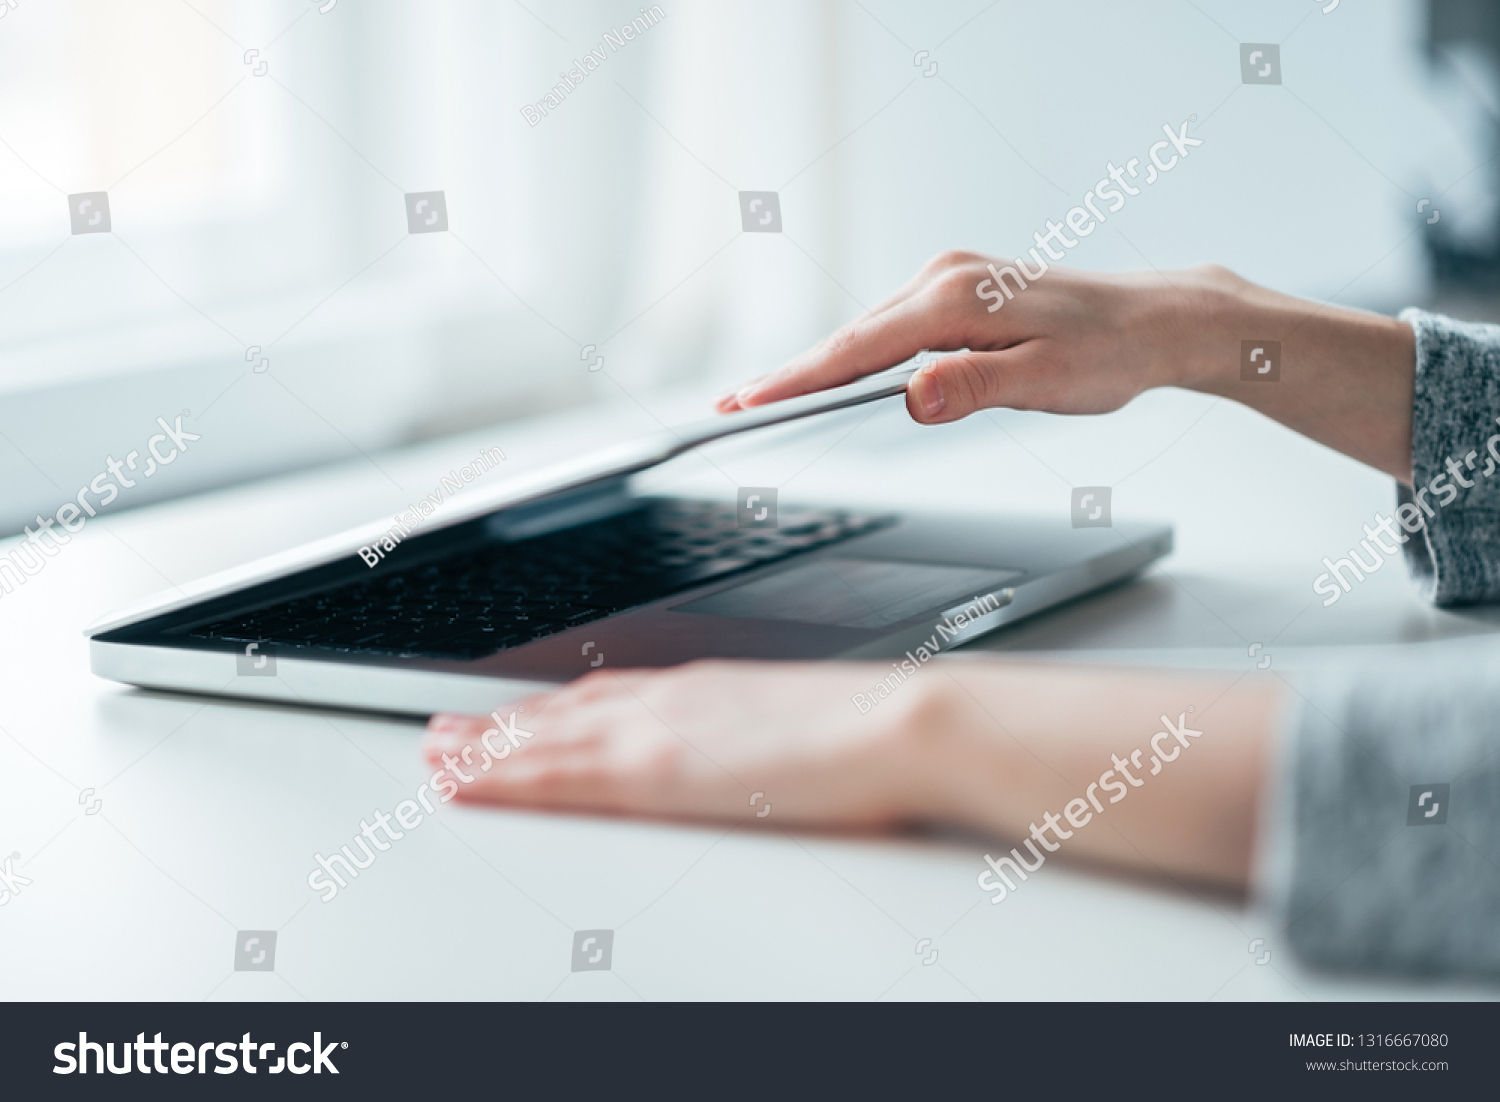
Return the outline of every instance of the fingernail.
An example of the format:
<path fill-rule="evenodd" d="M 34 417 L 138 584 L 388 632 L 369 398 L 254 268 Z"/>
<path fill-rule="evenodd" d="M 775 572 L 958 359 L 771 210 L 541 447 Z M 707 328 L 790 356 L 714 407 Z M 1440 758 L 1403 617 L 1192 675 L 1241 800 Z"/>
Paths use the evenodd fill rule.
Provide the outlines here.
<path fill-rule="evenodd" d="M 428 723 L 428 730 L 435 731 L 456 730 L 464 724 L 464 717 L 450 713 L 439 713 L 430 717 Z"/>
<path fill-rule="evenodd" d="M 935 372 L 929 369 L 924 369 L 913 375 L 908 387 L 914 394 L 917 406 L 925 417 L 934 417 L 939 415 L 945 407 L 946 402 Z"/>
<path fill-rule="evenodd" d="M 751 384 L 743 388 L 736 393 L 734 397 L 739 404 L 743 406 L 747 404 L 749 398 L 751 397 L 760 389 L 758 384 Z"/>

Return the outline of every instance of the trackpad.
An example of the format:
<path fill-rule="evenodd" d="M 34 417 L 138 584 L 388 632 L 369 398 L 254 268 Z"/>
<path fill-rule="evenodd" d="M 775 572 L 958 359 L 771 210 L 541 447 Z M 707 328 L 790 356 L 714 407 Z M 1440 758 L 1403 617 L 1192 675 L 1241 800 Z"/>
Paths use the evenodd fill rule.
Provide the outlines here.
<path fill-rule="evenodd" d="M 701 599 L 673 607 L 672 611 L 731 617 L 789 621 L 854 628 L 877 629 L 971 597 L 983 596 L 1021 575 L 1001 569 L 849 559 L 824 558 L 730 588 Z"/>

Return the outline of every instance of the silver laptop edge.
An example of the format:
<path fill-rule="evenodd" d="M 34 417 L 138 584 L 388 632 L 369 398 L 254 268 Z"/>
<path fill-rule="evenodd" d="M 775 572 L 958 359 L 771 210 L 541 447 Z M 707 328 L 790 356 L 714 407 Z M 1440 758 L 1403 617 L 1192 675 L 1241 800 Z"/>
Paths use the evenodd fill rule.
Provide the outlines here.
<path fill-rule="evenodd" d="M 518 477 L 473 496 L 429 522 L 426 530 L 435 531 L 502 510 L 529 504 L 648 469 L 709 442 L 757 429 L 847 408 L 903 394 L 915 368 L 906 368 L 870 377 L 850 385 L 751 410 L 709 418 L 552 465 Z M 91 637 L 253 585 L 356 554 L 358 549 L 380 539 L 390 529 L 390 520 L 384 518 L 197 580 L 174 590 L 160 593 L 113 612 L 85 628 L 85 635 Z"/>
<path fill-rule="evenodd" d="M 202 602 L 354 555 L 387 532 L 390 521 L 381 519 L 186 585 L 111 614 L 89 627 L 91 668 L 98 676 L 142 687 L 260 701 L 414 715 L 451 710 L 484 713 L 533 692 L 554 690 L 572 674 L 555 677 L 530 669 L 470 673 L 278 655 L 275 677 L 237 676 L 223 651 L 103 640 L 97 637 Z M 848 386 L 753 410 L 696 422 L 516 477 L 428 521 L 431 531 L 494 515 L 486 524 L 506 527 L 507 539 L 588 521 L 590 513 L 628 493 L 628 478 L 709 442 L 736 434 L 901 395 L 916 369 L 907 366 Z M 833 647 L 819 657 L 897 660 L 926 641 L 931 650 L 937 623 L 950 620 L 938 651 L 945 653 L 1015 621 L 1133 575 L 1172 550 L 1173 538 L 1169 525 L 1128 524 L 1114 530 L 1112 539 L 1091 532 L 1074 535 L 1095 541 L 1083 555 L 1064 554 L 1033 571 L 1020 561 L 1021 575 L 997 568 L 973 600 L 985 597 L 983 615 L 968 607 L 955 632 L 951 617 L 961 606 L 915 621 L 875 639 Z M 926 531 L 923 516 L 904 510 L 903 519 Z M 679 593 L 641 607 L 644 611 L 683 599 Z M 895 561 L 912 561 L 909 550 Z"/>
<path fill-rule="evenodd" d="M 341 707 L 398 714 L 428 715 L 441 710 L 483 714 L 531 693 L 558 689 L 556 681 L 514 679 L 278 657 L 276 678 L 234 677 L 226 666 L 225 655 L 218 652 L 92 641 L 90 645 L 92 671 L 102 677 L 142 687 L 277 703 Z M 1000 607 L 973 619 L 940 642 L 942 655 L 1004 626 L 1134 574 L 1172 550 L 1169 528 L 1139 543 L 1124 542 L 1113 552 L 1024 584 L 993 591 Z M 851 660 L 895 660 L 932 637 L 942 616 L 838 657 Z"/>

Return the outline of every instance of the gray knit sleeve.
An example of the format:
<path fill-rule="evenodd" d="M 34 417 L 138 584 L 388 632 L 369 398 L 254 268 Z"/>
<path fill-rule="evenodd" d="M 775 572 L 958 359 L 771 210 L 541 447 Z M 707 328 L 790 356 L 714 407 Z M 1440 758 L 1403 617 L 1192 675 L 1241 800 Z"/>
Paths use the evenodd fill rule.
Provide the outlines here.
<path fill-rule="evenodd" d="M 1293 948 L 1310 964 L 1327 968 L 1432 975 L 1500 977 L 1500 648 L 1471 649 L 1444 644 L 1418 659 L 1315 678 L 1300 687 L 1300 703 L 1286 731 L 1276 816 L 1283 850 L 1278 902 Z"/>
<path fill-rule="evenodd" d="M 1408 566 L 1424 595 L 1439 606 L 1500 601 L 1500 326 L 1467 323 L 1409 308 L 1399 316 L 1415 329 L 1416 359 L 1413 416 L 1413 489 L 1397 486 L 1398 507 L 1409 530 L 1425 519 L 1425 526 L 1403 545 Z"/>

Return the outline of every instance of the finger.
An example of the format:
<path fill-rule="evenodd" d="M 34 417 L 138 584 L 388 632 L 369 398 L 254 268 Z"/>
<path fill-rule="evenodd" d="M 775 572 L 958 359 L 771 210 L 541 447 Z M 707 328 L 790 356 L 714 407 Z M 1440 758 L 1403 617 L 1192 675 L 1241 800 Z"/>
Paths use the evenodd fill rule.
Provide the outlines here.
<path fill-rule="evenodd" d="M 906 304 L 923 292 L 929 291 L 938 278 L 975 258 L 973 254 L 950 252 L 939 254 L 928 262 L 900 288 L 845 328 L 850 329 L 859 325 L 869 326 L 884 319 L 899 306 Z M 767 380 L 778 378 L 798 364 L 839 340 L 841 334 L 836 334 L 775 372 L 759 377 L 735 391 L 720 397 L 716 404 L 720 412 L 749 408 L 739 400 L 742 394 L 758 390 Z M 871 372 L 850 375 L 837 381 L 811 386 L 804 393 L 849 381 Z M 913 352 L 892 360 L 883 366 L 891 366 L 925 349 L 917 348 Z M 775 398 L 755 402 L 759 404 L 780 399 Z M 788 393 L 782 397 L 796 396 Z"/>
<path fill-rule="evenodd" d="M 853 324 L 872 322 L 914 296 L 928 284 L 934 272 L 948 263 L 942 255 L 926 265 L 900 288 L 884 299 Z M 770 378 L 780 375 L 794 364 L 809 356 L 811 352 L 803 354 L 778 371 L 755 378 L 735 389 L 716 398 L 713 405 L 717 413 L 726 413 L 748 408 L 740 402 L 740 395 L 755 391 Z"/>
<path fill-rule="evenodd" d="M 668 779 L 678 772 L 672 765 L 681 755 L 681 748 L 669 742 L 640 738 L 625 742 L 607 737 L 595 726 L 593 734 L 548 731 L 534 743 L 523 743 L 519 753 L 506 749 L 506 739 L 492 739 L 503 759 L 484 751 L 479 736 L 483 721 L 475 717 L 450 717 L 450 726 L 429 733 L 422 748 L 431 767 L 453 778 L 447 798 L 508 806 L 639 814 L 688 815 L 728 813 L 736 801 L 705 791 L 685 793 Z"/>
<path fill-rule="evenodd" d="M 459 799 L 513 802 L 505 798 L 510 785 L 535 778 L 539 770 L 546 772 L 557 770 L 559 763 L 578 760 L 599 741 L 576 726 L 559 730 L 548 729 L 540 735 L 515 727 L 516 741 L 504 736 L 484 717 L 447 714 L 433 717 L 419 748 L 430 767 L 454 779 Z"/>
<path fill-rule="evenodd" d="M 512 756 L 494 764 L 488 771 L 460 766 L 470 781 L 457 780 L 456 801 L 466 803 L 484 803 L 515 807 L 622 812 L 631 810 L 622 798 L 623 791 L 595 761 L 576 752 L 560 756 Z M 443 769 L 441 761 L 433 762 L 433 768 Z"/>
<path fill-rule="evenodd" d="M 739 408 L 750 408 L 842 385 L 905 361 L 926 348 L 943 345 L 949 335 L 936 309 L 922 296 L 912 296 L 883 313 L 856 320 L 773 373 L 741 390 L 735 397 Z"/>
<path fill-rule="evenodd" d="M 430 718 L 420 746 L 425 757 L 439 762 L 443 753 L 456 754 L 466 745 L 493 754 L 505 754 L 505 747 L 535 749 L 543 755 L 561 747 L 593 739 L 598 729 L 599 710 L 591 705 L 576 705 L 566 709 L 556 709 L 544 716 L 534 711 L 515 715 L 513 720 L 506 717 L 498 727 L 492 717 L 447 713 L 439 713 Z"/>
<path fill-rule="evenodd" d="M 924 424 L 938 424 L 956 421 L 983 409 L 999 407 L 1025 409 L 1035 407 L 1035 371 L 1024 343 L 998 352 L 969 352 L 941 357 L 920 369 L 909 382 L 906 397 L 908 410 L 913 419 Z"/>

